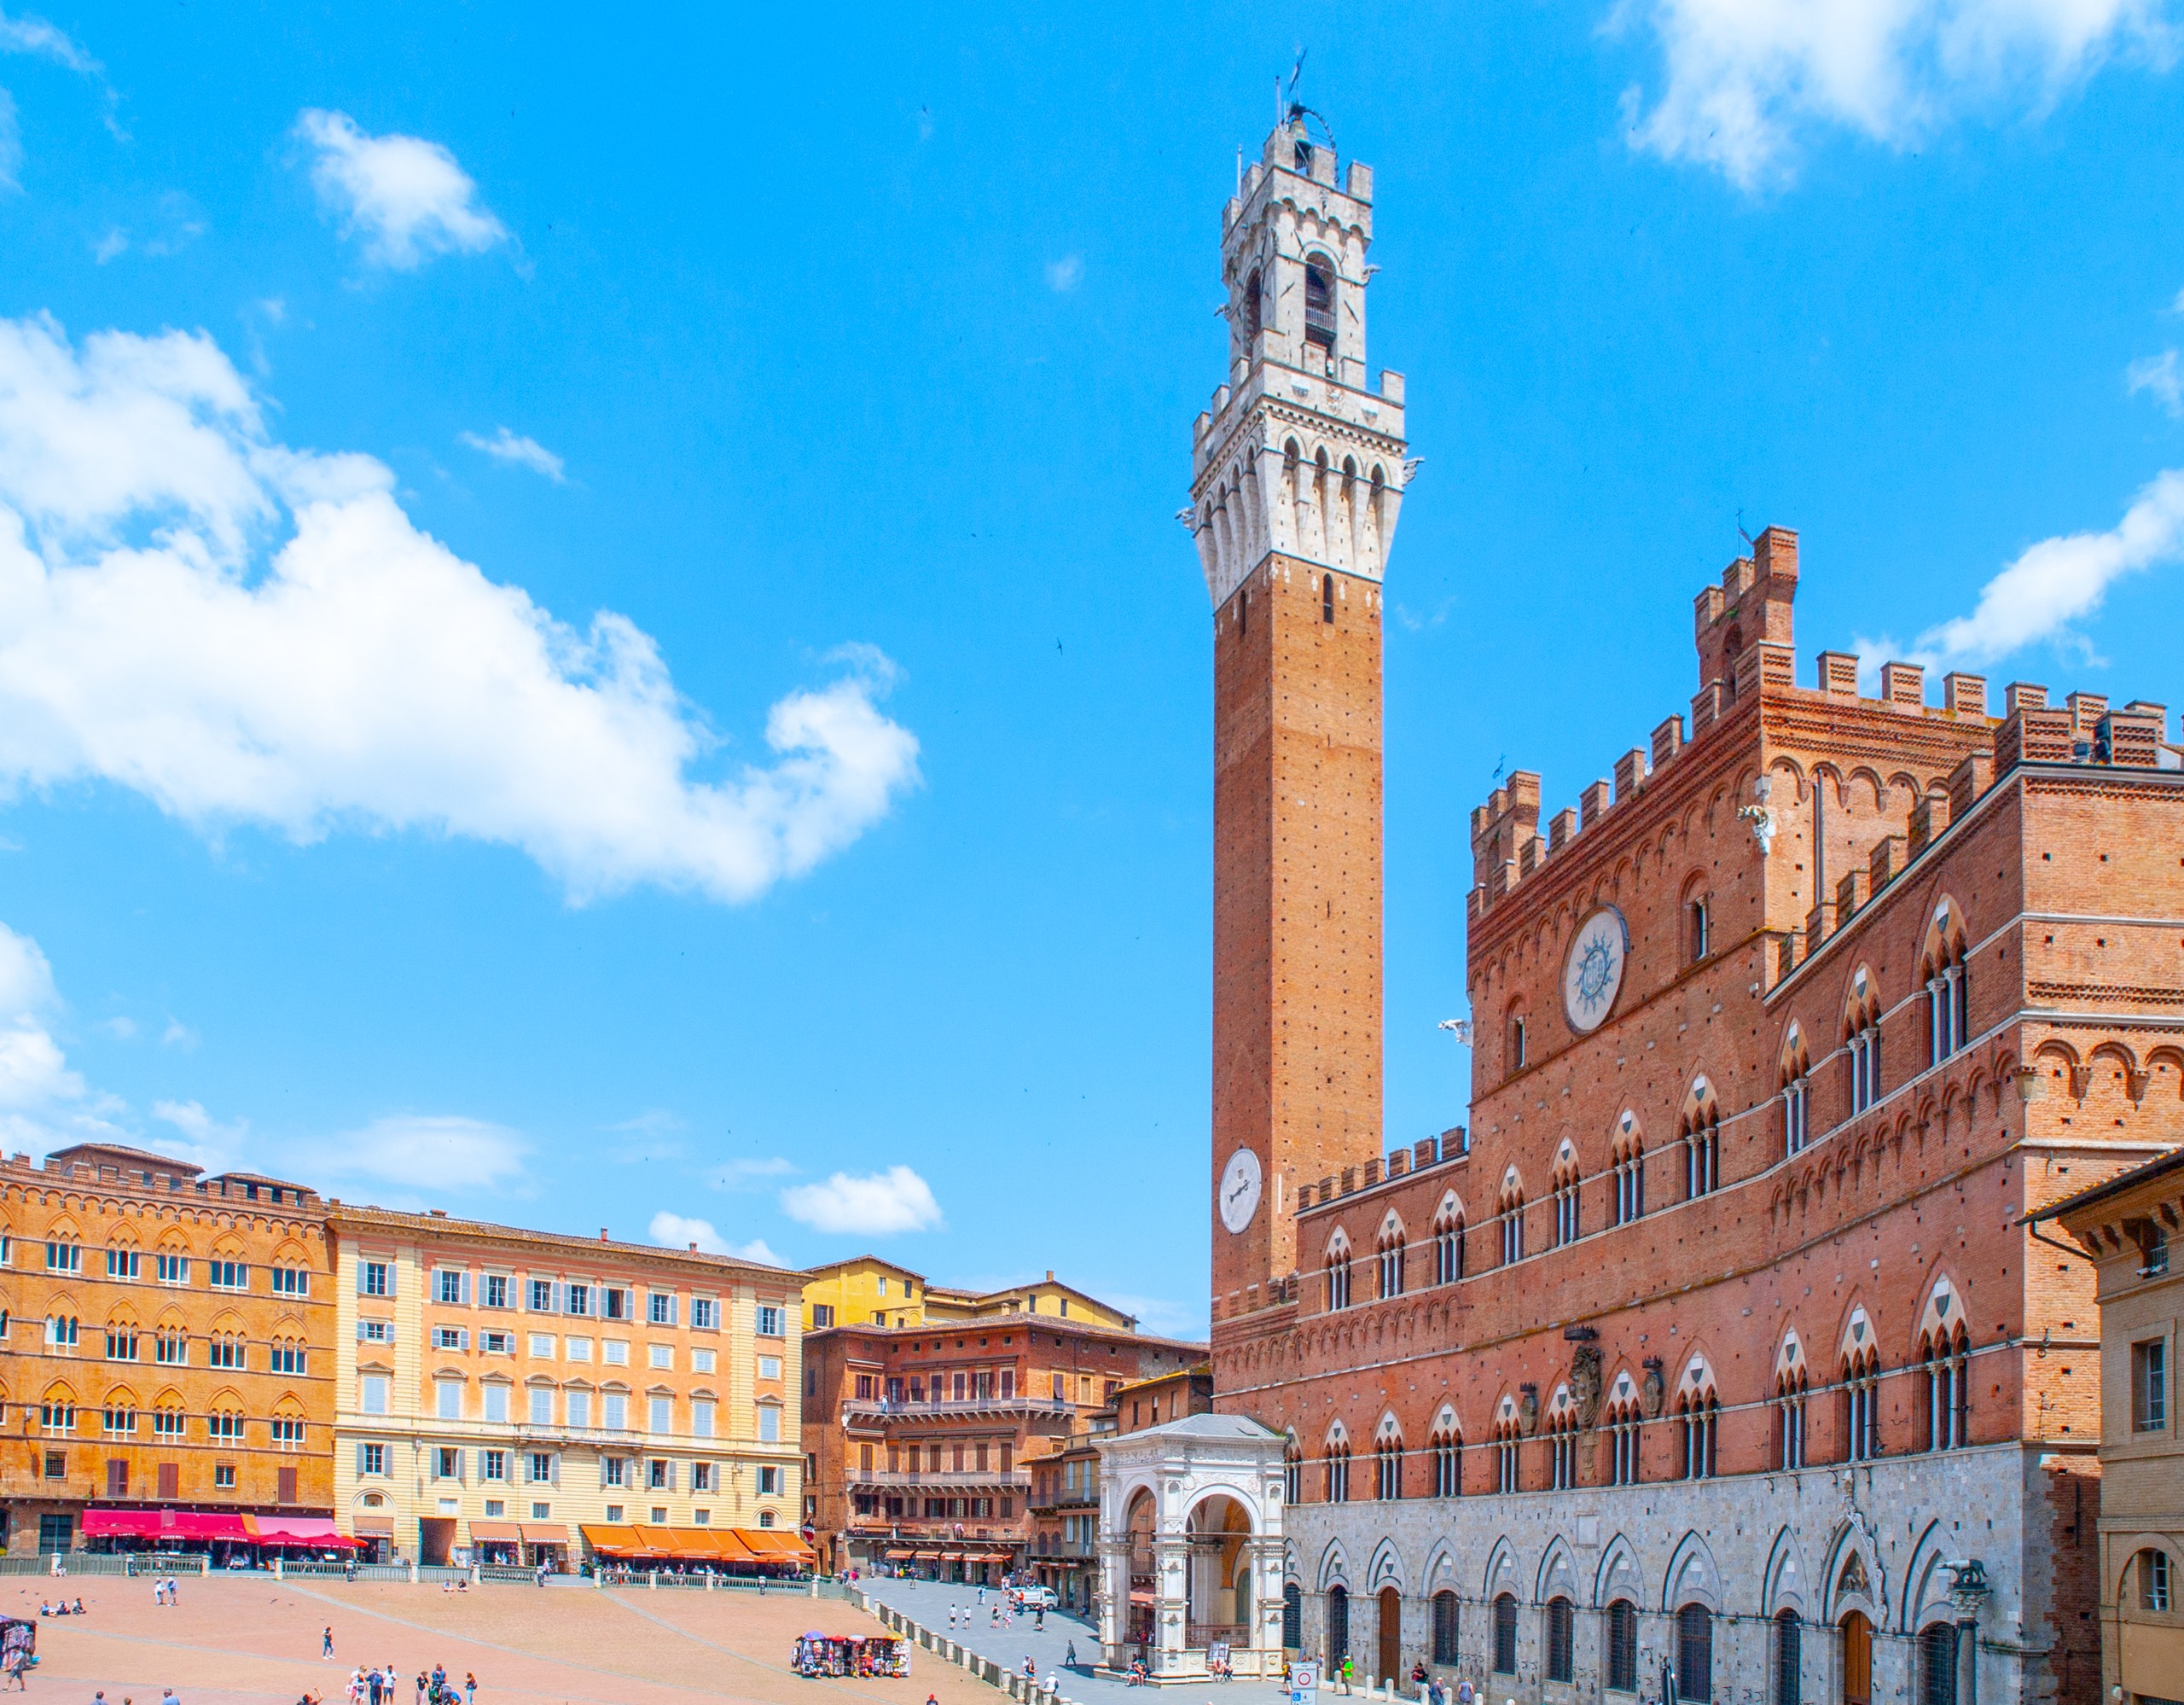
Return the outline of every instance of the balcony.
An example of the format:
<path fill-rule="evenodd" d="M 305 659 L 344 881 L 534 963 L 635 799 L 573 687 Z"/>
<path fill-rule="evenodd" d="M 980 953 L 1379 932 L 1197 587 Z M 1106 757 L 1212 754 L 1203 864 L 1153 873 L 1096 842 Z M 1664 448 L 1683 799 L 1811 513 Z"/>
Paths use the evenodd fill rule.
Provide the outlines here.
<path fill-rule="evenodd" d="M 924 1493 L 968 1490 L 1014 1492 L 1028 1492 L 1032 1478 L 1028 1471 L 1018 1469 L 947 1471 L 904 1471 L 847 1469 L 845 1474 L 845 1485 L 849 1487 Z"/>
<path fill-rule="evenodd" d="M 886 1398 L 849 1398 L 843 1401 L 842 1416 L 845 1423 L 890 1421 L 946 1422 L 966 1419 L 1009 1417 L 1066 1423 L 1074 1415 L 1076 1406 L 1063 1399 L 1040 1398 L 1020 1393 L 1008 1396 L 996 1395 L 936 1402 L 889 1399 Z"/>

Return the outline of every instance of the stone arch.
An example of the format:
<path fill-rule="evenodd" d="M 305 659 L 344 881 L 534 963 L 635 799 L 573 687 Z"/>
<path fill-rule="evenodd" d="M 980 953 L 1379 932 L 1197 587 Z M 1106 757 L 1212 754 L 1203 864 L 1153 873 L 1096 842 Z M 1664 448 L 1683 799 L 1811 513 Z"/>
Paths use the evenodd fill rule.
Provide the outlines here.
<path fill-rule="evenodd" d="M 1406 1588 L 1407 1578 L 1401 1551 L 1391 1538 L 1383 1537 L 1376 1544 L 1368 1568 L 1367 1592 L 1377 1592 L 1385 1586 L 1394 1586 L 1400 1592 Z"/>
<path fill-rule="evenodd" d="M 1693 1602 L 1704 1604 L 1711 1613 L 1721 1614 L 1725 1608 L 1718 1568 L 1703 1538 L 1694 1530 L 1687 1533 L 1676 1547 L 1664 1577 L 1664 1592 L 1660 1608 L 1664 1614 L 1672 1615 L 1683 1605 Z"/>
<path fill-rule="evenodd" d="M 1609 1542 L 1595 1572 L 1592 1608 L 1603 1610 L 1618 1598 L 1629 1598 L 1635 1606 L 1646 1603 L 1643 1571 L 1637 1551 L 1624 1533 L 1618 1532 Z"/>
<path fill-rule="evenodd" d="M 1904 1632 L 1914 1634 L 1931 1620 L 1955 1620 L 1949 1593 L 1955 1577 L 1943 1567 L 1951 1539 L 1938 1516 L 1926 1524 L 1911 1553 L 1911 1562 L 1905 1574 L 1899 1626 Z"/>
<path fill-rule="evenodd" d="M 1458 1578 L 1457 1554 L 1452 1543 L 1444 1534 L 1435 1538 L 1420 1577 L 1422 1593 L 1428 1594 L 1440 1589 L 1444 1583 L 1453 1588 Z"/>
<path fill-rule="evenodd" d="M 1786 1524 L 1780 1529 L 1772 1545 L 1763 1576 L 1763 1614 L 1771 1618 L 1786 1609 L 1804 1621 L 1811 1621 L 1818 1603 L 1804 1571 L 1791 1528 Z"/>
<path fill-rule="evenodd" d="M 1879 980 L 1869 966 L 1862 961 L 1851 969 L 1845 982 L 1841 1031 L 1844 1040 L 1867 1026 L 1878 1023 L 1881 1014 Z"/>
<path fill-rule="evenodd" d="M 1961 1289 L 1941 1260 L 1937 1260 L 1908 1349 L 1914 1353 L 1922 1343 L 1952 1340 L 1958 1333 L 1968 1330 L 1966 1312 Z"/>
<path fill-rule="evenodd" d="M 1481 1603 L 1490 1603 L 1500 1592 L 1517 1592 L 1521 1584 L 1518 1574 L 1515 1550 L 1508 1538 L 1505 1535 L 1497 1539 L 1490 1551 L 1482 1579 Z"/>
<path fill-rule="evenodd" d="M 1341 1586 L 1346 1590 L 1354 1590 L 1347 1553 L 1340 1537 L 1330 1539 L 1321 1554 L 1317 1576 L 1317 1591 L 1324 1594 L 1332 1586 Z"/>
<path fill-rule="evenodd" d="M 1838 1624 L 1852 1609 L 1862 1612 L 1878 1630 L 1889 1627 L 1884 1578 L 1879 1574 L 1869 1536 L 1857 1525 L 1848 1521 L 1839 1523 L 1830 1546 L 1824 1575 L 1827 1621 Z"/>
<path fill-rule="evenodd" d="M 1260 1532 L 1263 1523 L 1256 1506 L 1257 1488 L 1225 1482 L 1214 1482 L 1194 1488 L 1182 1514 L 1180 1526 L 1188 1531 L 1202 1509 L 1215 1499 L 1225 1499 L 1243 1514 L 1248 1524 L 1245 1531 L 1255 1535 Z"/>
<path fill-rule="evenodd" d="M 1557 1595 L 1568 1597 L 1574 1605 L 1579 1600 L 1574 1556 L 1566 1539 L 1559 1533 L 1550 1540 L 1542 1557 L 1536 1580 L 1533 1603 L 1543 1604 Z"/>

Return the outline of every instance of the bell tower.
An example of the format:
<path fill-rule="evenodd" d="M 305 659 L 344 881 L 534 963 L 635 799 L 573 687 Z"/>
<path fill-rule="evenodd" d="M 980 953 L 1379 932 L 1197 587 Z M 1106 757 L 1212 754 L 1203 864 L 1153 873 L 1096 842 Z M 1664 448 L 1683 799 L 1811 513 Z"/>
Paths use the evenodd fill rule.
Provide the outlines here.
<path fill-rule="evenodd" d="M 1212 1303 L 1216 1323 L 1274 1301 L 1267 1284 L 1297 1270 L 1293 1220 L 1298 1187 L 1378 1158 L 1382 1149 L 1382 575 L 1406 480 L 1403 375 L 1387 371 L 1368 389 L 1365 345 L 1373 173 L 1358 162 L 1339 170 L 1333 145 L 1293 108 L 1223 209 L 1222 249 L 1228 330 L 1228 375 L 1194 425 L 1192 507 L 1181 516 L 1195 537 L 1213 608 L 1215 703 Z"/>

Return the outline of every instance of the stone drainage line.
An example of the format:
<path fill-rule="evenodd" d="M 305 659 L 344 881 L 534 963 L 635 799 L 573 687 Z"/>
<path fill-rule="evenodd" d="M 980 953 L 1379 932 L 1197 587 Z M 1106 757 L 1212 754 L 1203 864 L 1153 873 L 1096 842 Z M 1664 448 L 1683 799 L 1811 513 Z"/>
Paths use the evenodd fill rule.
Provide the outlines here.
<path fill-rule="evenodd" d="M 956 1641 L 939 1636 L 889 1606 L 878 1603 L 861 1589 L 853 1586 L 849 1591 L 852 1602 L 892 1629 L 968 1672 L 974 1678 L 1002 1690 L 1025 1705 L 1077 1705 L 1075 1702 L 1028 1679 L 1020 1673 L 967 1650 Z"/>

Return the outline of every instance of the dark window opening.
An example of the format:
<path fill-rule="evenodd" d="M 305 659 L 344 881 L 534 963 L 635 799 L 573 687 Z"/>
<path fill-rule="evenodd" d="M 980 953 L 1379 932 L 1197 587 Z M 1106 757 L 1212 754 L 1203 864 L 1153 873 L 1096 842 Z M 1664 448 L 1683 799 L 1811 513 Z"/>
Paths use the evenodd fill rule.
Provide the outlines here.
<path fill-rule="evenodd" d="M 1333 352 L 1335 338 L 1335 295 L 1333 268 L 1321 259 L 1308 262 L 1305 270 L 1305 335 L 1307 342 Z"/>
<path fill-rule="evenodd" d="M 1322 611 L 1323 623 L 1332 625 L 1334 620 L 1335 586 L 1332 573 L 1323 576 L 1322 587 Z"/>

